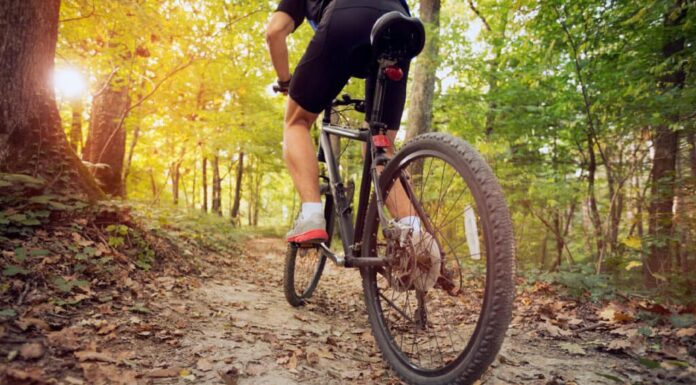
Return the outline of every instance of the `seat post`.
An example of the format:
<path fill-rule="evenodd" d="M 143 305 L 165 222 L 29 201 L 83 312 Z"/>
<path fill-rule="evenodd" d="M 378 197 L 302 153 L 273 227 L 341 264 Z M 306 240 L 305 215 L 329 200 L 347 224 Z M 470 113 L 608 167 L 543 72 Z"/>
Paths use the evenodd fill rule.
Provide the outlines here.
<path fill-rule="evenodd" d="M 376 77 L 375 92 L 373 100 L 372 111 L 370 118 L 370 127 L 372 135 L 377 135 L 386 133 L 386 126 L 382 121 L 384 99 L 386 92 L 386 87 L 387 79 L 383 70 L 391 63 L 385 59 L 379 59 L 379 65 L 377 70 L 378 72 Z"/>

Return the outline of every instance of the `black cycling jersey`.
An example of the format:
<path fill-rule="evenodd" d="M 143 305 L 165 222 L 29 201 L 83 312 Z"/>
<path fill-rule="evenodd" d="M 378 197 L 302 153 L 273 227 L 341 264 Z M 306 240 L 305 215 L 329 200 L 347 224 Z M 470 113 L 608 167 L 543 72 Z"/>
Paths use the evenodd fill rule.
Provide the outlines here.
<path fill-rule="evenodd" d="M 290 15 L 295 23 L 295 29 L 297 29 L 302 23 L 305 18 L 316 27 L 320 22 L 325 9 L 332 0 L 281 0 L 276 10 L 277 11 L 281 11 Z"/>

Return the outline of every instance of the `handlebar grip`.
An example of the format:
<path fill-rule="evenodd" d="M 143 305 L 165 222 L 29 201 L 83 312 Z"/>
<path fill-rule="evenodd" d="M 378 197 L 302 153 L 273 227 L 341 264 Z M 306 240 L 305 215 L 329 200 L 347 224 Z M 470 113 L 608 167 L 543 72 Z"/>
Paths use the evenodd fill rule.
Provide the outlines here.
<path fill-rule="evenodd" d="M 281 92 L 281 90 L 280 86 L 276 85 L 275 84 L 272 88 L 275 93 L 277 93 Z"/>

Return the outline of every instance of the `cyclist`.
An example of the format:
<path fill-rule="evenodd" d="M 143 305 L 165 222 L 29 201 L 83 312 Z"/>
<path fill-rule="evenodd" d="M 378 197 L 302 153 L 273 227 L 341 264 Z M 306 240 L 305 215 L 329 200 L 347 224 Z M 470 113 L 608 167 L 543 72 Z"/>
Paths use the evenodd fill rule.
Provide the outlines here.
<path fill-rule="evenodd" d="M 398 11 L 408 15 L 409 11 L 404 0 L 281 0 L 267 27 L 266 37 L 272 63 L 277 74 L 279 87 L 284 94 L 289 94 L 284 123 L 283 152 L 286 165 L 302 201 L 301 211 L 294 226 L 287 235 L 287 241 L 301 243 L 322 242 L 328 239 L 318 183 L 318 165 L 309 130 L 319 114 L 340 92 L 351 76 L 363 78 L 370 76 L 369 65 L 371 57 L 370 34 L 373 25 L 380 16 L 391 11 Z M 387 89 L 383 122 L 387 125 L 389 137 L 393 140 L 399 127 L 406 95 L 406 75 L 402 80 L 390 84 Z M 316 32 L 292 75 L 289 69 L 287 37 L 299 27 L 306 18 Z M 420 226 L 418 217 L 409 213 L 409 205 L 388 204 L 390 211 L 401 223 L 418 230 Z M 366 94 L 367 116 L 370 116 L 371 100 L 373 93 L 374 81 L 368 78 Z M 409 62 L 399 63 L 407 76 Z M 393 147 L 387 150 L 390 156 L 393 152 Z"/>

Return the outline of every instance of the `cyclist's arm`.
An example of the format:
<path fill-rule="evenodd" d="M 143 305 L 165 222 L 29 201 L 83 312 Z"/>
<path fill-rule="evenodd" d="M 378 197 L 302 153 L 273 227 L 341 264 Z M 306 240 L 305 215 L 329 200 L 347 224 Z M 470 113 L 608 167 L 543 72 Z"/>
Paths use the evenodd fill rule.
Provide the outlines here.
<path fill-rule="evenodd" d="M 295 23 L 290 15 L 281 11 L 273 13 L 267 28 L 266 34 L 266 38 L 269 49 L 271 60 L 280 81 L 285 81 L 289 80 L 291 76 L 289 68 L 288 49 L 286 39 L 288 35 L 294 31 L 295 27 Z"/>

